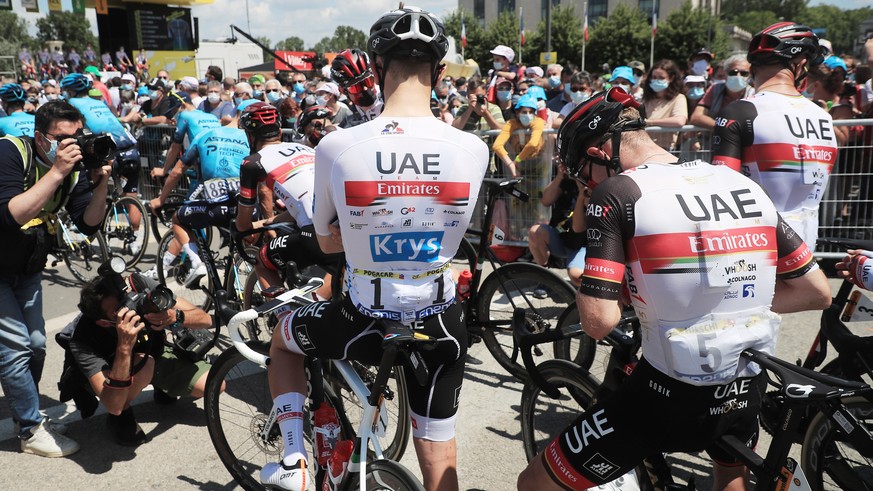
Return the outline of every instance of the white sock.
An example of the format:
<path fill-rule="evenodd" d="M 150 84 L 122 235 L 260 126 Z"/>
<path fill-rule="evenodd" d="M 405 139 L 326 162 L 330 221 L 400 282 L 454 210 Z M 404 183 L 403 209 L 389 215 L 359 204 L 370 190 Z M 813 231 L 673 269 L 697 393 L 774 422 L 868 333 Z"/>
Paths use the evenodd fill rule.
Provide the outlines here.
<path fill-rule="evenodd" d="M 198 246 L 194 243 L 188 243 L 183 245 L 183 249 L 189 257 L 191 264 L 192 268 L 197 268 L 202 262 L 198 254 Z"/>
<path fill-rule="evenodd" d="M 175 259 L 176 255 L 166 251 L 163 257 L 162 262 L 164 270 L 169 270 L 170 266 Z"/>
<path fill-rule="evenodd" d="M 303 419 L 306 396 L 300 393 L 289 392 L 278 396 L 274 399 L 274 407 L 282 409 L 277 418 L 284 443 L 283 460 L 286 465 L 292 465 L 301 459 L 308 462 L 308 458 L 304 443 Z"/>

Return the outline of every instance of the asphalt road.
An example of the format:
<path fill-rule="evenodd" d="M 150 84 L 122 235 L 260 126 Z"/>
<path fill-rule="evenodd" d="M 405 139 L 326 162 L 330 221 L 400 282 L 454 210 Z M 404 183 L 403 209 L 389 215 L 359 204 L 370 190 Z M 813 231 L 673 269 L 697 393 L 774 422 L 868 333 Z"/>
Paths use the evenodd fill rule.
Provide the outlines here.
<path fill-rule="evenodd" d="M 8 407 L 0 403 L 0 484 L 6 490 L 64 489 L 69 491 L 102 489 L 113 490 L 191 489 L 212 490 L 236 489 L 235 485 L 219 460 L 210 442 L 201 401 L 182 400 L 172 406 L 155 406 L 149 387 L 138 399 L 135 408 L 137 419 L 152 438 L 151 442 L 134 449 L 119 446 L 112 442 L 105 429 L 105 411 L 101 408 L 96 415 L 83 421 L 73 406 L 59 403 L 56 384 L 62 367 L 63 353 L 52 337 L 73 318 L 78 297 L 78 288 L 65 266 L 61 263 L 57 268 L 47 270 L 44 278 L 45 314 L 49 342 L 46 368 L 41 385 L 43 407 L 53 417 L 69 424 L 69 436 L 81 444 L 82 450 L 69 458 L 48 459 L 20 453 L 18 440 L 13 436 Z M 517 475 L 526 464 L 520 438 L 519 406 L 522 386 L 498 366 L 481 343 L 472 347 L 469 353 L 482 364 L 469 364 L 462 392 L 458 426 L 459 477 L 463 490 L 514 490 Z M 779 356 L 792 361 L 805 355 L 818 328 L 819 316 L 815 313 L 785 315 L 778 350 Z M 676 456 L 678 467 L 707 471 L 707 463 L 692 456 Z M 419 475 L 411 444 L 402 462 Z M 698 490 L 709 486 L 698 480 Z"/>

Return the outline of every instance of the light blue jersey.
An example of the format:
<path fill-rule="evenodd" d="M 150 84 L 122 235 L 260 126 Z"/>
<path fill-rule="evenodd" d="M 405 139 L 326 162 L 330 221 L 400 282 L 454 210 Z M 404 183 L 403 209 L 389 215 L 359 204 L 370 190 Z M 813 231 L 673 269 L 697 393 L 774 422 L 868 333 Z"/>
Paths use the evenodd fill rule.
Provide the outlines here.
<path fill-rule="evenodd" d="M 94 133 L 107 133 L 111 135 L 119 150 L 123 150 L 136 145 L 136 141 L 118 120 L 105 103 L 88 97 L 77 97 L 69 99 L 69 102 L 83 114 L 85 119 L 85 127 Z"/>
<path fill-rule="evenodd" d="M 215 115 L 198 110 L 179 111 L 176 116 L 176 130 L 173 137 L 173 143 L 183 143 L 185 136 L 187 136 L 190 144 L 202 131 L 221 126 L 219 119 Z"/>
<path fill-rule="evenodd" d="M 35 119 L 34 115 L 26 113 L 23 111 L 19 111 L 8 116 L 0 118 L 0 136 L 23 136 L 34 137 L 34 123 Z"/>
<path fill-rule="evenodd" d="M 201 132 L 193 141 L 181 159 L 183 164 L 190 167 L 200 163 L 200 182 L 216 178 L 239 178 L 242 160 L 250 154 L 246 133 L 242 130 L 235 128 L 218 126 Z"/>

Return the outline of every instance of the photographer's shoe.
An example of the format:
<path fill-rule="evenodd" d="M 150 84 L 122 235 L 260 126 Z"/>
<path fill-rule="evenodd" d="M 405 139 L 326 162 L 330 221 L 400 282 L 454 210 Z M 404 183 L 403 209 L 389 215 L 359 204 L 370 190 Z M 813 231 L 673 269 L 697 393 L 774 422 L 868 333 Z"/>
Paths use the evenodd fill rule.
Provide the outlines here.
<path fill-rule="evenodd" d="M 52 421 L 48 416 L 43 415 L 44 417 L 44 423 L 53 431 L 58 434 L 63 435 L 67 433 L 68 429 L 67 425 L 57 422 Z M 20 433 L 20 425 L 16 420 L 13 423 L 14 432 L 16 435 Z"/>
<path fill-rule="evenodd" d="M 200 263 L 196 268 L 192 268 L 186 278 L 184 283 L 185 287 L 189 288 L 196 287 L 200 279 L 205 276 L 207 271 L 204 263 Z"/>
<path fill-rule="evenodd" d="M 154 402 L 159 405 L 170 405 L 176 403 L 179 399 L 178 397 L 172 396 L 166 392 L 155 387 L 153 395 Z"/>
<path fill-rule="evenodd" d="M 42 422 L 32 431 L 32 437 L 21 440 L 21 448 L 22 452 L 47 457 L 63 457 L 76 453 L 80 448 L 78 443 L 73 440 L 55 432 L 48 423 L 48 419 L 44 418 Z"/>
<path fill-rule="evenodd" d="M 291 466 L 286 466 L 284 461 L 267 463 L 262 469 L 260 475 L 261 483 L 269 489 L 292 491 L 306 491 L 311 481 L 305 460 L 300 459 L 297 463 Z"/>
<path fill-rule="evenodd" d="M 119 445 L 134 447 L 149 441 L 149 438 L 138 424 L 135 419 L 132 408 L 128 408 L 117 416 L 110 414 L 107 415 L 106 423 L 114 439 Z"/>

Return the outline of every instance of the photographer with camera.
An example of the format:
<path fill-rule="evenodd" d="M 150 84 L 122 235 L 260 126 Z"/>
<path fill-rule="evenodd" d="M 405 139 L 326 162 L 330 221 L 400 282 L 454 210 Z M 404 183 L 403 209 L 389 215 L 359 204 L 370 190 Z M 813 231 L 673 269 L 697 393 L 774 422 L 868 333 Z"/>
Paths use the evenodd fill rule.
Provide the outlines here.
<path fill-rule="evenodd" d="M 212 343 L 197 343 L 205 337 L 191 334 L 192 330 L 212 328 L 212 318 L 208 313 L 182 299 L 176 299 L 171 290 L 138 273 L 132 273 L 125 278 L 120 274 L 124 269 L 123 261 L 116 257 L 100 267 L 100 276 L 87 283 L 82 290 L 79 304 L 80 316 L 59 334 L 59 343 L 66 346 L 68 354 L 61 379 L 62 399 L 65 393 L 72 394 L 83 417 L 89 417 L 97 407 L 93 398 L 83 399 L 79 391 L 84 390 L 100 399 L 109 413 L 106 422 L 113 439 L 120 445 L 136 446 L 149 440 L 135 419 L 131 403 L 148 384 L 155 387 L 155 403 L 170 404 L 181 396 L 202 397 L 210 364 L 201 359 Z M 174 347 L 166 346 L 166 330 L 174 332 Z"/>
<path fill-rule="evenodd" d="M 76 442 L 61 435 L 65 429 L 59 425 L 52 425 L 39 411 L 39 385 L 45 360 L 45 322 L 43 318 L 41 275 L 54 240 L 56 213 L 65 207 L 79 231 L 89 236 L 99 230 L 105 214 L 108 164 L 82 171 L 83 151 L 77 139 L 83 129 L 83 115 L 66 101 L 50 101 L 36 111 L 34 138 L 6 136 L 0 139 L 0 382 L 18 429 L 22 451 L 48 457 L 62 457 L 76 452 L 80 448 Z"/>

